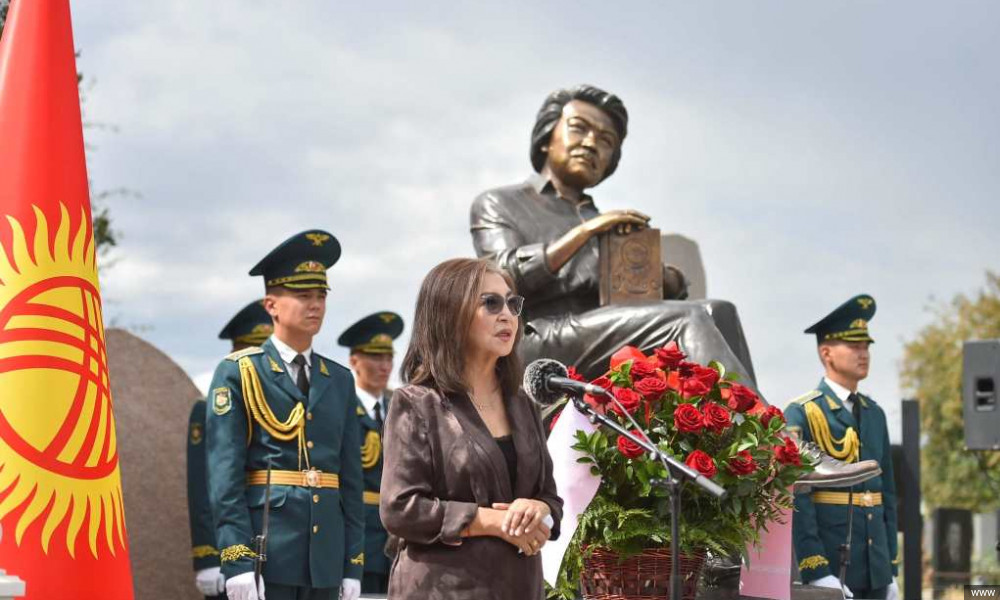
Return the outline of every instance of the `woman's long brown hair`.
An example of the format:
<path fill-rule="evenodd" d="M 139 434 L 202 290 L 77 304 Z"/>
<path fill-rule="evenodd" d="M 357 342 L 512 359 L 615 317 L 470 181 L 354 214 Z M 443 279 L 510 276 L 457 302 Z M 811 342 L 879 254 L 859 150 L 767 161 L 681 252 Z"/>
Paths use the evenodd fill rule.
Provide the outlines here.
<path fill-rule="evenodd" d="M 468 333 L 480 301 L 480 291 L 486 275 L 492 273 L 502 276 L 512 292 L 517 293 L 512 278 L 493 263 L 484 259 L 457 258 L 446 261 L 433 268 L 424 279 L 417 300 L 414 322 L 410 342 L 401 366 L 401 378 L 406 383 L 431 387 L 444 394 L 466 394 L 469 390 L 464 378 L 464 371 Z M 517 393 L 523 371 L 516 351 L 523 333 L 523 324 L 519 318 L 514 347 L 510 355 L 497 359 L 497 376 L 504 399 L 512 397 Z"/>

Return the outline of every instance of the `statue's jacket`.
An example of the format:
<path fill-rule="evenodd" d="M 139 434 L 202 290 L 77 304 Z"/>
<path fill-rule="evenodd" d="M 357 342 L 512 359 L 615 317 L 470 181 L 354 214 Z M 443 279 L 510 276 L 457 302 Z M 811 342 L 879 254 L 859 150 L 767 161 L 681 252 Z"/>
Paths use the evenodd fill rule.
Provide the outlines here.
<path fill-rule="evenodd" d="M 208 479 L 223 573 L 227 578 L 253 570 L 253 537 L 261 531 L 266 486 L 247 484 L 249 476 L 266 471 L 270 458 L 272 470 L 288 472 L 319 471 L 326 482 L 339 478 L 336 487 L 274 484 L 271 489 L 269 523 L 264 578 L 267 583 L 318 588 L 339 587 L 342 578 L 361 579 L 364 562 L 364 515 L 360 433 L 356 411 L 358 403 L 350 370 L 314 352 L 312 356 L 308 399 L 293 383 L 270 339 L 259 348 L 248 349 L 228 356 L 217 368 L 209 391 L 207 415 Z M 257 377 L 257 393 L 246 394 L 251 366 Z"/>

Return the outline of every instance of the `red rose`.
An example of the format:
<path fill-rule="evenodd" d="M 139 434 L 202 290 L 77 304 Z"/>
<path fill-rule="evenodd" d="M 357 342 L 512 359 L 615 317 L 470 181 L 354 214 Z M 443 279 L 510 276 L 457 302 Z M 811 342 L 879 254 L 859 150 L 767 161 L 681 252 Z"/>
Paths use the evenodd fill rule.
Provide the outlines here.
<path fill-rule="evenodd" d="M 759 399 L 756 393 L 749 388 L 738 383 L 730 383 L 728 402 L 729 407 L 736 412 L 743 413 L 751 409 L 757 403 Z"/>
<path fill-rule="evenodd" d="M 649 362 L 648 360 L 634 360 L 631 366 L 630 375 L 634 382 L 646 378 L 654 376 L 656 373 L 657 367 Z"/>
<path fill-rule="evenodd" d="M 768 406 L 760 416 L 760 421 L 764 427 L 768 427 L 771 420 L 777 418 L 782 423 L 786 422 L 781 409 L 775 406 Z"/>
<path fill-rule="evenodd" d="M 595 396 L 588 394 L 584 398 L 591 406 L 600 407 L 609 402 L 608 397 L 601 395 Z M 606 377 L 602 376 L 590 382 L 594 385 L 602 388 L 606 390 L 612 390 L 612 382 Z"/>
<path fill-rule="evenodd" d="M 799 466 L 801 465 L 801 459 L 798 447 L 791 438 L 785 438 L 785 442 L 784 446 L 776 446 L 774 452 L 776 459 L 783 464 Z"/>
<path fill-rule="evenodd" d="M 685 400 L 696 396 L 703 396 L 707 394 L 711 391 L 711 386 L 698 378 L 692 377 L 693 378 L 683 379 L 681 383 L 681 390 Z"/>
<path fill-rule="evenodd" d="M 701 365 L 693 362 L 681 361 L 677 366 L 678 371 L 679 371 L 682 378 L 690 377 L 694 372 L 695 368 L 701 368 Z"/>
<path fill-rule="evenodd" d="M 634 414 L 638 408 L 642 398 L 639 393 L 631 389 L 626 388 L 614 387 L 612 393 L 625 410 L 630 414 Z M 616 404 L 613 409 L 621 415 L 621 410 Z"/>
<path fill-rule="evenodd" d="M 640 446 L 631 440 L 624 436 L 619 436 L 617 442 L 617 447 L 620 453 L 627 458 L 636 458 L 644 454 L 645 450 Z M 638 437 L 641 437 L 636 430 L 632 430 L 632 433 Z"/>
<path fill-rule="evenodd" d="M 749 451 L 745 450 L 739 452 L 729 460 L 728 465 L 729 472 L 735 475 L 748 475 L 752 473 L 757 469 L 757 465 Z"/>
<path fill-rule="evenodd" d="M 656 401 L 662 398 L 663 394 L 667 391 L 667 383 L 657 377 L 649 377 L 639 381 L 634 384 L 634 389 L 644 397 L 648 401 Z"/>
<path fill-rule="evenodd" d="M 682 387 L 682 382 L 680 373 L 677 371 L 670 371 L 666 377 L 666 381 L 668 388 L 676 392 L 680 392 Z"/>
<path fill-rule="evenodd" d="M 674 416 L 674 423 L 676 428 L 683 433 L 700 433 L 704 424 L 704 416 L 693 404 L 681 404 L 675 409 Z"/>
<path fill-rule="evenodd" d="M 696 470 L 706 477 L 714 477 L 717 471 L 713 459 L 706 453 L 700 450 L 694 450 L 688 457 L 684 463 Z"/>
<path fill-rule="evenodd" d="M 676 341 L 672 341 L 663 347 L 655 350 L 655 356 L 661 369 L 673 369 L 680 365 L 686 356 L 680 349 Z"/>
<path fill-rule="evenodd" d="M 730 416 L 729 411 L 717 403 L 711 402 L 706 404 L 703 408 L 705 423 L 705 427 L 715 433 L 720 434 L 730 427 L 732 423 Z"/>
<path fill-rule="evenodd" d="M 577 371 L 575 367 L 569 366 L 567 370 L 568 371 L 567 376 L 571 380 L 583 382 L 587 380 Z"/>
<path fill-rule="evenodd" d="M 637 362 L 646 360 L 647 357 L 637 348 L 633 346 L 625 346 L 613 354 L 610 360 L 610 366 L 611 370 L 615 370 L 623 363 L 630 360 Z"/>
<path fill-rule="evenodd" d="M 719 379 L 719 372 L 712 368 L 696 365 L 692 373 L 689 377 L 695 378 L 705 383 L 710 388 L 718 383 Z"/>

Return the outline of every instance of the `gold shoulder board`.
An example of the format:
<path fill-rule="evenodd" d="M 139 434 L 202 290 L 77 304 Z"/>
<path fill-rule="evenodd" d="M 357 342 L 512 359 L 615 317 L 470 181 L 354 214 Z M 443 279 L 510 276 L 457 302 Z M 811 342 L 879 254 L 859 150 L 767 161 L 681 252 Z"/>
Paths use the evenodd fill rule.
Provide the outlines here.
<path fill-rule="evenodd" d="M 804 404 L 823 395 L 819 390 L 812 390 L 792 400 L 791 403 Z"/>
<path fill-rule="evenodd" d="M 263 353 L 263 350 L 259 347 L 250 347 L 234 352 L 226 356 L 225 359 L 230 361 L 237 362 L 242 358 L 246 356 L 250 356 Z"/>

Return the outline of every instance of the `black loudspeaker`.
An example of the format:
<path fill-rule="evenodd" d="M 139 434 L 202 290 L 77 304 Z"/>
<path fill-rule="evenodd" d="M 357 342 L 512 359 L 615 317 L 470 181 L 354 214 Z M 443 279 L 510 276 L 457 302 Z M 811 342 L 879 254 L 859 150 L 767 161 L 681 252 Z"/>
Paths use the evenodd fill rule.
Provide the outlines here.
<path fill-rule="evenodd" d="M 962 389 L 965 442 L 968 450 L 1000 450 L 1000 340 L 966 341 L 963 347 L 963 362 Z"/>

